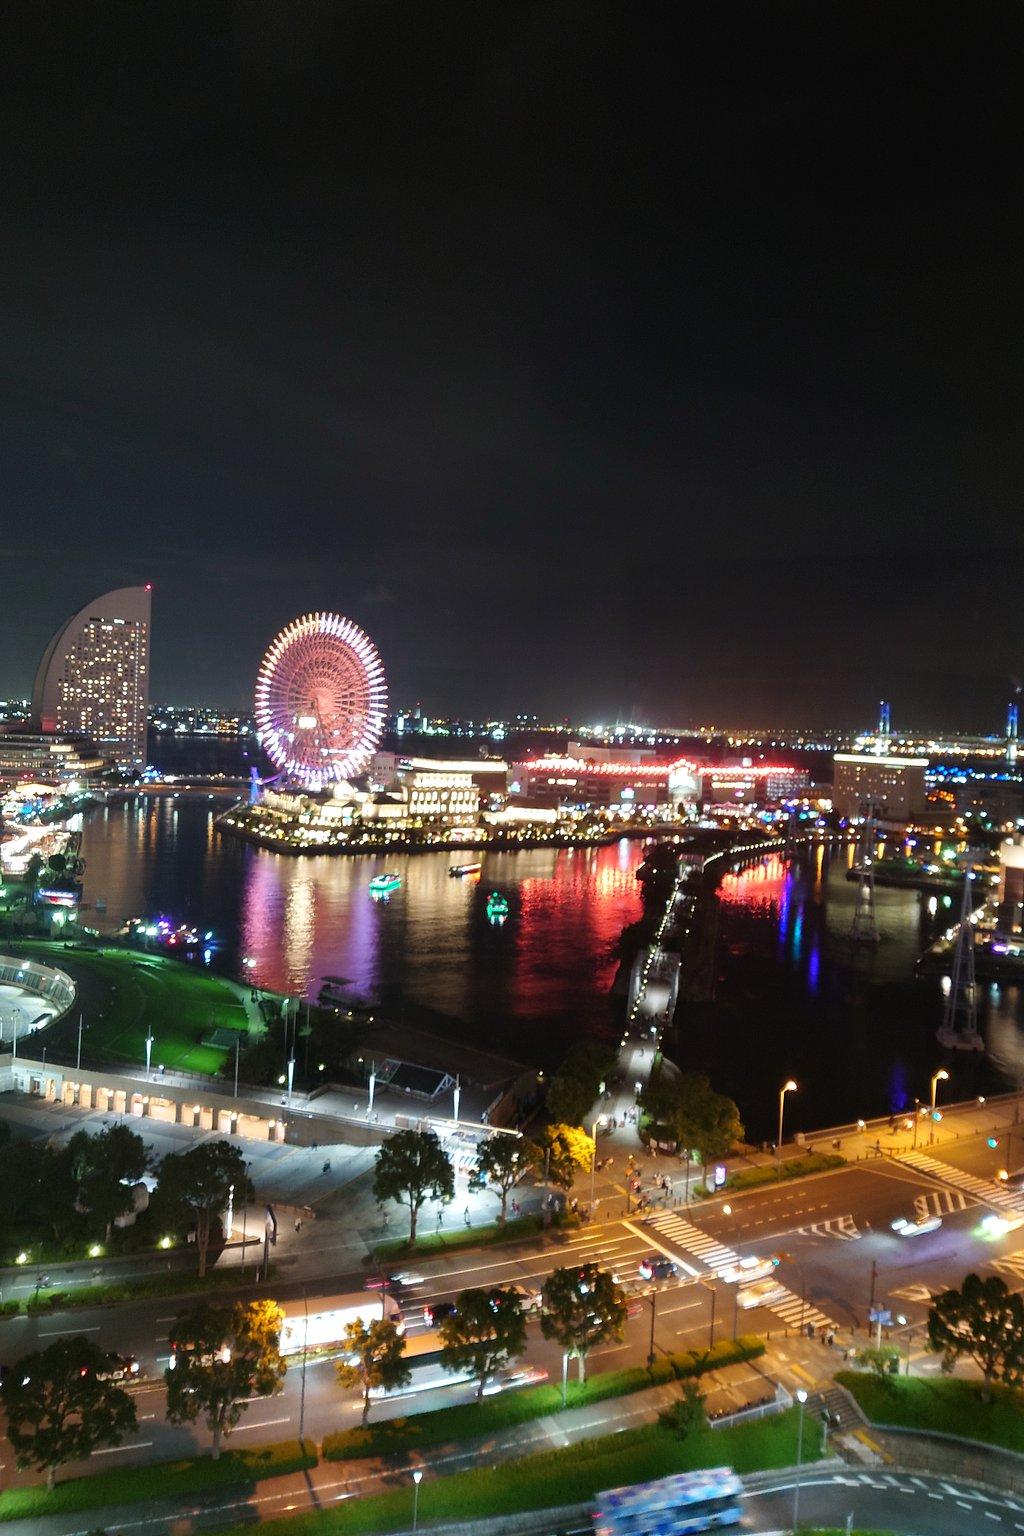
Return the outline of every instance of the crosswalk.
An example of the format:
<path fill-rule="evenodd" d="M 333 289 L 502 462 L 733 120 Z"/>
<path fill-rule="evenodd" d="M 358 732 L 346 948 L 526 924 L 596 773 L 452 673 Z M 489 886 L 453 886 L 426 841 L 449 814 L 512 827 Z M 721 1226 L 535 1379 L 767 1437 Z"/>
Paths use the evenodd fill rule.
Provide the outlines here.
<path fill-rule="evenodd" d="M 989 1266 L 1001 1274 L 1009 1275 L 1024 1281 L 1024 1249 L 991 1261 Z"/>
<path fill-rule="evenodd" d="M 923 1220 L 932 1215 L 942 1216 L 966 1209 L 972 1204 L 961 1189 L 939 1189 L 916 1195 L 914 1202 L 916 1216 Z"/>
<path fill-rule="evenodd" d="M 699 1229 L 676 1212 L 660 1212 L 648 1219 L 647 1225 L 656 1229 L 659 1235 L 700 1259 L 713 1274 L 720 1275 L 739 1262 L 738 1254 Z M 780 1285 L 764 1303 L 765 1308 L 780 1317 L 790 1327 L 812 1326 L 816 1330 L 834 1330 L 839 1326 L 824 1313 L 786 1288 Z"/>
<path fill-rule="evenodd" d="M 718 1275 L 739 1262 L 738 1254 L 700 1230 L 675 1212 L 663 1212 L 652 1216 L 646 1224 L 657 1228 L 662 1235 L 674 1241 L 688 1252 L 696 1255 L 710 1269 Z"/>
<path fill-rule="evenodd" d="M 899 1161 L 973 1196 L 982 1203 L 1002 1209 L 1024 1214 L 1024 1203 L 1020 1194 L 1009 1190 L 1001 1184 L 980 1178 L 941 1161 L 921 1151 L 911 1151 L 901 1155 Z"/>
<path fill-rule="evenodd" d="M 810 1224 L 797 1229 L 798 1235 L 820 1237 L 846 1241 L 859 1239 L 862 1235 L 858 1229 L 852 1213 L 842 1216 Z"/>

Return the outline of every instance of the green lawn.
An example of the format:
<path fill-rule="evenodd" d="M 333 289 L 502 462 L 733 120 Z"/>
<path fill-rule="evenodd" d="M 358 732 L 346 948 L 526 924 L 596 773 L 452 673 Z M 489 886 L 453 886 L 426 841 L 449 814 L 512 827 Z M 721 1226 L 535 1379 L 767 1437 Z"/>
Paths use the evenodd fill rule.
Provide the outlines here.
<path fill-rule="evenodd" d="M 324 1436 L 323 1449 L 324 1460 L 340 1460 L 364 1457 L 388 1457 L 492 1435 L 516 1425 L 561 1412 L 561 1385 L 548 1384 L 410 1416 L 382 1421 Z M 752 1359 L 764 1354 L 764 1341 L 756 1336 L 742 1336 L 735 1341 L 721 1341 L 713 1351 L 687 1352 L 657 1359 L 654 1368 L 635 1367 L 592 1375 L 585 1383 L 568 1382 L 567 1407 L 579 1407 L 633 1393 L 677 1379 L 722 1368 L 731 1363 Z"/>
<path fill-rule="evenodd" d="M 145 1064 L 147 1031 L 153 1034 L 152 1065 L 213 1074 L 224 1064 L 229 1050 L 202 1044 L 218 1028 L 248 1030 L 248 1016 L 236 987 L 202 967 L 153 954 L 109 948 L 99 951 L 46 941 L 22 941 L 10 946 L 13 950 L 65 970 L 77 983 L 86 1025 L 82 1055 L 95 1062 Z M 63 1022 L 46 1030 L 55 1048 L 76 1049 L 78 1011 L 75 1007 Z"/>
<path fill-rule="evenodd" d="M 410 1249 L 407 1237 L 390 1239 L 377 1244 L 374 1249 L 375 1256 L 384 1262 L 413 1255 L 423 1255 L 527 1239 L 544 1230 L 554 1233 L 562 1229 L 554 1227 L 545 1228 L 541 1217 L 528 1215 L 508 1220 L 503 1226 L 497 1222 L 468 1228 L 455 1226 L 451 1231 L 438 1230 L 418 1233 L 414 1246 Z"/>
<path fill-rule="evenodd" d="M 980 1383 L 958 1378 L 922 1379 L 904 1376 L 880 1378 L 869 1372 L 843 1371 L 835 1378 L 851 1391 L 871 1422 L 952 1434 L 1024 1454 L 1024 1397 L 1003 1387 L 993 1385 L 990 1404 L 982 1401 Z"/>
<path fill-rule="evenodd" d="M 419 1491 L 420 1524 L 448 1525 L 460 1521 L 589 1502 L 601 1490 L 706 1466 L 731 1465 L 739 1472 L 794 1465 L 797 1451 L 797 1413 L 793 1411 L 747 1425 L 704 1432 L 684 1440 L 657 1425 L 628 1431 L 522 1459 L 512 1464 L 424 1480 Z M 411 1523 L 412 1480 L 403 1475 L 403 1486 L 386 1494 L 343 1502 L 330 1510 L 261 1524 L 261 1536 L 357 1536 L 408 1528 Z M 816 1459 L 816 1453 L 804 1439 L 804 1462 Z M 230 1536 L 251 1532 L 251 1526 L 231 1527 Z"/>
<path fill-rule="evenodd" d="M 127 1467 L 58 1483 L 51 1494 L 41 1485 L 0 1491 L 0 1521 L 36 1518 L 44 1515 L 98 1509 L 110 1505 L 200 1493 L 215 1488 L 250 1486 L 264 1479 L 317 1466 L 317 1455 L 312 1443 L 293 1440 L 245 1450 L 224 1452 L 216 1462 L 209 1455 L 176 1462 Z"/>

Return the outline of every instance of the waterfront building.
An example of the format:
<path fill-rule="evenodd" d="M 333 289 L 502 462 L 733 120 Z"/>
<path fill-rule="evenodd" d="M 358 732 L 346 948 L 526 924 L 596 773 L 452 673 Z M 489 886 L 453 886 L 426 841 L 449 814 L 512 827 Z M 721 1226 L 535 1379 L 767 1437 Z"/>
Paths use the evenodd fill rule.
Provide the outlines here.
<path fill-rule="evenodd" d="M 87 743 L 49 735 L 14 732 L 0 736 L 0 784 L 20 784 L 27 779 L 46 787 L 54 786 L 60 788 L 81 786 L 98 779 L 106 763 Z"/>
<path fill-rule="evenodd" d="M 669 784 L 670 764 L 624 762 L 613 760 L 546 755 L 516 763 L 512 767 L 509 788 L 511 804 L 520 796 L 536 805 L 573 810 L 598 809 L 624 816 L 667 810 L 670 806 Z"/>
<path fill-rule="evenodd" d="M 121 766 L 136 767 L 145 762 L 150 660 L 151 589 L 148 585 L 118 589 L 99 597 L 70 618 L 51 639 L 37 671 L 33 693 L 33 721 L 38 732 L 88 737 L 102 753 Z"/>
<path fill-rule="evenodd" d="M 833 804 L 839 815 L 849 818 L 860 817 L 869 804 L 882 819 L 903 822 L 924 810 L 926 804 L 925 773 L 928 766 L 927 759 L 866 753 L 835 753 L 834 760 L 835 774 Z"/>

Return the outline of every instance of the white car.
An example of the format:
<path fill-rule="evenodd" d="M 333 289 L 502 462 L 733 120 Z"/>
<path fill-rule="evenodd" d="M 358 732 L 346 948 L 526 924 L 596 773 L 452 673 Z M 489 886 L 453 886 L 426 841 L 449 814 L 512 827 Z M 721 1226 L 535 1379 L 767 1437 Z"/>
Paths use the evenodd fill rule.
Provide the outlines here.
<path fill-rule="evenodd" d="M 514 1282 L 509 1288 L 518 1296 L 524 1313 L 537 1312 L 541 1310 L 543 1301 L 541 1289 L 532 1283 Z"/>
<path fill-rule="evenodd" d="M 540 1385 L 548 1379 L 548 1372 L 543 1368 L 524 1366 L 505 1373 L 499 1377 L 488 1379 L 483 1388 L 483 1396 L 495 1395 L 504 1391 L 527 1386 Z"/>
<path fill-rule="evenodd" d="M 928 1215 L 911 1218 L 905 1217 L 900 1217 L 891 1222 L 891 1231 L 902 1237 L 907 1237 L 924 1234 L 938 1229 L 943 1224 L 940 1216 L 928 1214 Z"/>
<path fill-rule="evenodd" d="M 760 1306 L 769 1305 L 771 1301 L 779 1299 L 785 1292 L 785 1287 L 778 1281 L 772 1278 L 766 1278 L 740 1286 L 737 1292 L 737 1300 L 739 1307 L 747 1310 Z"/>
<path fill-rule="evenodd" d="M 769 1258 L 758 1258 L 754 1256 L 748 1256 L 720 1272 L 720 1278 L 727 1283 L 742 1284 L 759 1280 L 770 1276 L 776 1267 L 775 1262 Z"/>

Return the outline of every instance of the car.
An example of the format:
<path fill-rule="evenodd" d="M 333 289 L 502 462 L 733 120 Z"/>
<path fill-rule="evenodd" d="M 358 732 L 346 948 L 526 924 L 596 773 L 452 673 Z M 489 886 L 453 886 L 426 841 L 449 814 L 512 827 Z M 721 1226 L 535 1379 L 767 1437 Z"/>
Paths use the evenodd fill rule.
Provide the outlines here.
<path fill-rule="evenodd" d="M 898 1217 L 891 1224 L 891 1230 L 902 1238 L 927 1233 L 938 1229 L 942 1224 L 942 1218 L 931 1213 L 922 1216 L 906 1217 Z"/>
<path fill-rule="evenodd" d="M 543 1299 L 541 1289 L 531 1283 L 514 1282 L 509 1288 L 517 1295 L 524 1311 L 529 1312 L 541 1311 Z"/>
<path fill-rule="evenodd" d="M 140 1365 L 138 1360 L 133 1356 L 112 1355 L 108 1368 L 97 1373 L 96 1380 L 101 1381 L 110 1381 L 119 1382 L 137 1380 L 140 1375 Z"/>
<path fill-rule="evenodd" d="M 658 1254 L 648 1256 L 641 1260 L 638 1266 L 638 1273 L 641 1279 L 648 1281 L 655 1280 L 663 1280 L 675 1278 L 678 1273 L 678 1266 L 673 1260 L 666 1256 Z"/>
<path fill-rule="evenodd" d="M 367 1288 L 391 1291 L 406 1286 L 412 1286 L 424 1283 L 424 1275 L 409 1271 L 399 1271 L 368 1276 L 365 1282 Z"/>
<path fill-rule="evenodd" d="M 494 1395 L 501 1392 L 521 1387 L 541 1384 L 548 1379 L 548 1372 L 543 1368 L 524 1366 L 490 1379 L 484 1384 L 483 1396 Z"/>
<path fill-rule="evenodd" d="M 748 1256 L 720 1272 L 720 1277 L 724 1282 L 741 1284 L 755 1281 L 769 1277 L 777 1266 L 773 1259 Z"/>
<path fill-rule="evenodd" d="M 448 1301 L 439 1301 L 425 1305 L 423 1309 L 423 1318 L 425 1325 L 429 1328 L 434 1328 L 444 1319 L 454 1314 L 456 1310 L 455 1303 Z"/>
<path fill-rule="evenodd" d="M 778 1280 L 771 1278 L 764 1278 L 753 1282 L 740 1285 L 737 1292 L 737 1305 L 745 1310 L 760 1306 L 769 1305 L 772 1301 L 780 1298 L 785 1293 L 785 1288 Z"/>

